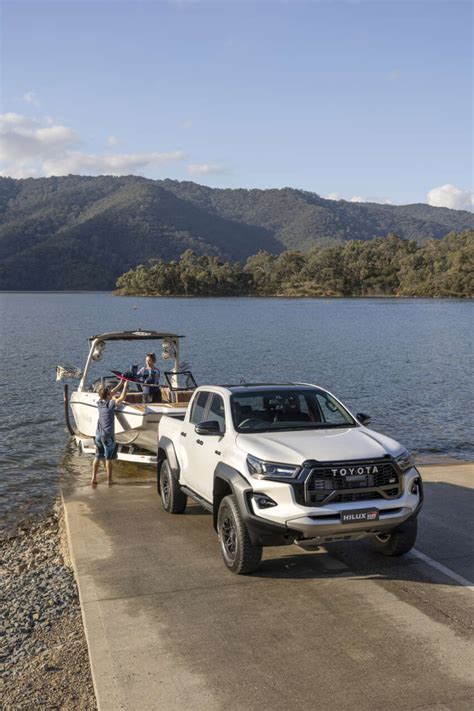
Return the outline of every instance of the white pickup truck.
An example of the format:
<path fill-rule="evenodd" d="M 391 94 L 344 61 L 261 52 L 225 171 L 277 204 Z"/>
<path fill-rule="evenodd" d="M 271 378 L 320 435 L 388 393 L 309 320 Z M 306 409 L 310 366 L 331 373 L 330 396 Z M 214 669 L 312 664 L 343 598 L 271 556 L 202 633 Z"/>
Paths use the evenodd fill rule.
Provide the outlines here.
<path fill-rule="evenodd" d="M 417 516 L 423 501 L 422 479 L 409 453 L 396 441 L 367 428 L 371 417 L 360 413 L 355 416 L 332 394 L 317 385 L 294 384 L 253 384 L 199 387 L 195 392 L 185 415 L 163 416 L 160 422 L 157 482 L 163 508 L 170 513 L 184 513 L 188 496 L 212 512 L 225 565 L 237 574 L 251 573 L 260 565 L 263 547 L 296 543 L 308 548 L 332 541 L 371 538 L 376 549 L 386 555 L 402 555 L 414 547 L 417 531 Z"/>

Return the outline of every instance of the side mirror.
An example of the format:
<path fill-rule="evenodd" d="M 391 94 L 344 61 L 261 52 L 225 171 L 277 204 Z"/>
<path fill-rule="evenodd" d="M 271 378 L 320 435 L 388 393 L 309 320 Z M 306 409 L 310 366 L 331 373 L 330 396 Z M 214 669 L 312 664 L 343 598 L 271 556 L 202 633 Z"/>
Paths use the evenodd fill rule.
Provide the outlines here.
<path fill-rule="evenodd" d="M 371 422 L 371 416 L 367 414 L 363 413 L 357 413 L 356 418 L 357 416 L 357 420 L 363 425 L 366 426 L 370 424 Z"/>
<path fill-rule="evenodd" d="M 222 433 L 218 422 L 213 420 L 203 421 L 195 425 L 195 430 L 196 434 L 203 435 L 221 435 Z"/>

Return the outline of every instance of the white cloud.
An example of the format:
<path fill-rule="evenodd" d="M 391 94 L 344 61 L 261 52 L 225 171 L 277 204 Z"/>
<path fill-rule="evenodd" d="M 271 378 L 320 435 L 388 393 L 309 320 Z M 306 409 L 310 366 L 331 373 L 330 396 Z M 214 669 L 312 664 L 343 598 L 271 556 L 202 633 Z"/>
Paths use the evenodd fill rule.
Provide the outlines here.
<path fill-rule="evenodd" d="M 182 151 L 125 153 L 104 154 L 86 153 L 77 149 L 81 141 L 76 131 L 64 125 L 56 124 L 49 118 L 30 118 L 14 113 L 0 114 L 0 163 L 0 175 L 22 178 L 78 173 L 123 175 L 183 160 L 187 157 Z"/>
<path fill-rule="evenodd" d="M 180 151 L 164 152 L 149 152 L 125 154 L 93 154 L 76 151 L 69 151 L 66 156 L 45 160 L 43 166 L 46 175 L 65 175 L 73 173 L 120 175 L 134 173 L 148 167 L 157 167 L 184 159 L 186 155 Z"/>
<path fill-rule="evenodd" d="M 431 189 L 427 194 L 427 201 L 429 205 L 440 207 L 445 207 L 453 209 L 474 211 L 474 192 L 457 187 L 451 184 L 445 184 Z"/>
<path fill-rule="evenodd" d="M 364 197 L 360 196 L 354 196 L 350 198 L 350 202 L 366 202 L 382 204 L 393 204 L 393 202 L 390 198 L 382 196 L 368 196 Z"/>
<path fill-rule="evenodd" d="M 33 174 L 41 174 L 40 163 L 52 155 L 61 155 L 79 142 L 79 137 L 77 133 L 68 127 L 58 124 L 46 125 L 39 120 L 12 113 L 0 115 L 0 160 L 7 165 L 2 171 L 3 174 L 12 175 L 28 173 Z"/>
<path fill-rule="evenodd" d="M 37 120 L 16 113 L 11 112 L 2 114 L 0 116 L 0 130 L 4 130 L 10 127 L 14 128 L 21 127 L 28 128 L 37 124 Z"/>
<path fill-rule="evenodd" d="M 205 163 L 199 164 L 188 164 L 187 170 L 190 175 L 202 175 L 221 174 L 226 171 L 223 166 L 216 164 L 211 164 Z"/>
<path fill-rule="evenodd" d="M 107 139 L 107 144 L 110 146 L 115 146 L 120 144 L 121 142 L 117 137 L 113 135 L 109 135 Z"/>
<path fill-rule="evenodd" d="M 323 197 L 330 200 L 345 200 L 349 202 L 361 203 L 362 202 L 368 202 L 382 204 L 393 204 L 392 200 L 386 197 L 374 196 L 369 196 L 365 197 L 361 196 L 353 196 L 349 198 L 346 198 L 341 194 L 337 192 L 332 192 Z"/>
<path fill-rule="evenodd" d="M 23 96 L 23 100 L 28 103 L 36 107 L 39 107 L 39 101 L 34 91 L 27 91 Z"/>

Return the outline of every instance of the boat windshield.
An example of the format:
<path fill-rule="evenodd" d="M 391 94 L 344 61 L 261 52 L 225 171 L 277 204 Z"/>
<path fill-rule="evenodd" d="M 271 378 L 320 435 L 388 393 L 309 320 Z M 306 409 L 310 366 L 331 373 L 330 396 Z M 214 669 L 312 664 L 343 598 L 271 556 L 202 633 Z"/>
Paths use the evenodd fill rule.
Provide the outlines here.
<path fill-rule="evenodd" d="M 284 430 L 343 428 L 357 426 L 356 422 L 349 412 L 328 393 L 322 390 L 314 388 L 310 390 L 296 389 L 282 389 L 253 391 L 234 393 L 231 397 L 231 406 L 234 425 L 236 430 L 243 433 Z"/>

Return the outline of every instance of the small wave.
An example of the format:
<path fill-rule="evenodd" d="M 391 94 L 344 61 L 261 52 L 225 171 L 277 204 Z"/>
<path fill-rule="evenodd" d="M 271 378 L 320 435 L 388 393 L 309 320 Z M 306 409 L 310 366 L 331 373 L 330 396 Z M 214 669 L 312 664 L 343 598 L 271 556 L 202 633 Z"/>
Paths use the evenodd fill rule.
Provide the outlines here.
<path fill-rule="evenodd" d="M 52 423 L 58 424 L 58 420 L 54 418 L 36 418 L 38 419 L 25 420 L 3 426 L 0 427 L 0 432 L 7 432 L 28 427 L 32 425 L 38 426 L 39 425 L 44 425 Z"/>

